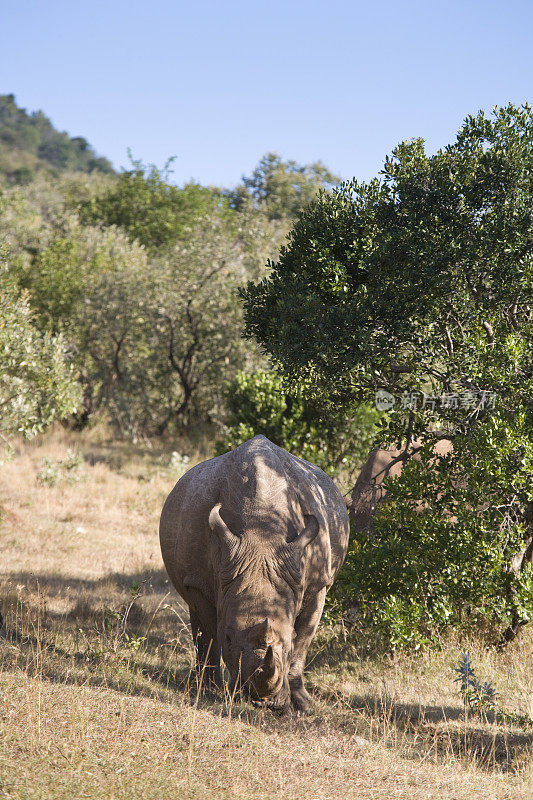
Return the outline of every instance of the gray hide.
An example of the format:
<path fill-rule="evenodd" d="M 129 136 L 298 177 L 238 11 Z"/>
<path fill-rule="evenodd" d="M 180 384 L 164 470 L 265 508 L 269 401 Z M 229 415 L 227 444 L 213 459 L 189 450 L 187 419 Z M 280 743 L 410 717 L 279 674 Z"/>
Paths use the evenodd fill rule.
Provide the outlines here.
<path fill-rule="evenodd" d="M 393 448 L 387 449 L 376 447 L 370 454 L 362 468 L 351 495 L 351 513 L 354 532 L 361 532 L 368 529 L 380 504 L 386 500 L 387 492 L 383 482 L 388 477 L 395 478 L 399 476 L 403 470 L 404 462 L 395 460 L 402 454 L 402 450 Z M 452 451 L 453 446 L 450 440 L 442 439 L 436 443 L 433 449 L 436 457 L 444 457 Z M 416 460 L 420 460 L 420 456 L 416 453 L 411 457 Z M 412 446 L 416 447 L 420 446 L 421 442 L 415 441 Z"/>
<path fill-rule="evenodd" d="M 347 550 L 349 531 L 348 516 L 343 498 L 331 479 L 319 468 L 286 452 L 263 436 L 257 436 L 228 453 L 195 466 L 179 480 L 164 504 L 160 525 L 160 539 L 164 562 L 173 585 L 189 606 L 193 635 L 197 645 L 198 666 L 206 680 L 220 681 L 219 665 L 221 653 L 234 682 L 239 682 L 254 699 L 284 709 L 290 702 L 299 711 L 306 711 L 310 700 L 302 679 L 308 647 L 314 635 L 322 613 L 325 596 L 343 562 Z"/>

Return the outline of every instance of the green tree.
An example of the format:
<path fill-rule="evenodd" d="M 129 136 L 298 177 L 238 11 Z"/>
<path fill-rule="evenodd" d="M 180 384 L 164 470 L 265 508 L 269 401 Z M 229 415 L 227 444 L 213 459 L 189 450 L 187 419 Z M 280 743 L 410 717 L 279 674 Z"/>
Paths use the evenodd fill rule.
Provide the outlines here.
<path fill-rule="evenodd" d="M 116 183 L 99 196 L 82 203 L 80 210 L 80 220 L 86 224 L 98 224 L 121 227 L 130 237 L 152 251 L 171 246 L 182 239 L 197 219 L 209 210 L 226 203 L 215 190 L 191 183 L 181 188 L 168 183 L 171 160 L 161 172 L 154 164 L 148 167 L 132 159 L 132 168 L 120 175 Z"/>
<path fill-rule="evenodd" d="M 251 175 L 243 178 L 243 182 L 230 195 L 232 206 L 238 209 L 250 201 L 258 208 L 264 211 L 272 221 L 295 217 L 316 196 L 320 189 L 330 189 L 340 181 L 339 177 L 334 175 L 320 161 L 302 166 L 293 160 L 283 161 L 277 153 L 267 153 L 261 160 Z"/>
<path fill-rule="evenodd" d="M 128 377 L 139 369 L 147 347 L 147 306 L 150 294 L 150 280 L 146 251 L 137 243 L 132 243 L 122 231 L 110 227 L 103 230 L 81 226 L 73 219 L 62 234 L 57 236 L 28 263 L 12 271 L 19 285 L 30 292 L 41 331 L 61 334 L 70 346 L 83 390 L 83 407 L 79 421 L 84 422 L 102 408 L 111 408 L 116 392 L 126 391 L 130 384 Z"/>
<path fill-rule="evenodd" d="M 256 349 L 242 339 L 242 307 L 238 297 L 238 287 L 247 277 L 258 276 L 263 268 L 264 256 L 272 242 L 270 227 L 261 216 L 252 212 L 240 214 L 236 220 L 217 213 L 208 215 L 199 220 L 186 241 L 179 243 L 160 260 L 153 274 L 153 316 L 154 346 L 160 368 L 158 379 L 161 393 L 167 400 L 157 406 L 160 421 L 156 429 L 160 432 L 194 417 L 214 420 L 220 418 L 223 404 L 222 387 L 242 368 L 256 366 L 260 361 Z"/>
<path fill-rule="evenodd" d="M 18 263 L 10 270 L 19 287 L 30 291 L 41 332 L 60 333 L 70 346 L 83 392 L 83 406 L 77 418 L 80 425 L 105 412 L 122 432 L 137 439 L 181 428 L 191 419 L 215 419 L 221 415 L 222 386 L 239 368 L 258 363 L 257 350 L 241 338 L 242 312 L 236 288 L 246 279 L 260 274 L 272 243 L 272 227 L 257 212 L 219 213 L 218 206 L 196 221 L 184 240 L 153 254 L 113 225 L 101 228 L 80 225 L 75 216 L 66 216 L 56 230 L 40 239 L 39 217 L 34 222 L 34 230 L 30 235 L 32 215 L 20 198 L 9 204 L 10 214 L 5 227 Z M 31 257 L 15 245 L 24 234 L 37 245 L 41 241 L 46 245 Z"/>
<path fill-rule="evenodd" d="M 39 172 L 50 175 L 66 169 L 90 173 L 96 171 L 109 174 L 113 173 L 113 167 L 107 159 L 98 156 L 83 137 L 69 137 L 67 133 L 57 131 L 42 111 L 31 113 L 17 106 L 14 95 L 0 95 L 0 176 L 2 172 L 10 181 L 17 183 L 26 183 Z"/>
<path fill-rule="evenodd" d="M 24 193 L 30 191 L 30 187 L 26 186 L 23 190 L 19 187 L 4 192 L 0 191 L 0 245 L 4 251 L 9 262 L 9 272 L 13 271 L 14 267 L 19 267 L 28 262 L 32 255 L 44 247 L 49 239 L 49 230 L 39 210 L 31 206 Z M 48 187 L 47 196 L 50 188 Z"/>
<path fill-rule="evenodd" d="M 307 398 L 305 391 L 301 388 L 291 391 L 284 386 L 280 377 L 273 371 L 257 370 L 248 374 L 240 371 L 228 386 L 224 396 L 227 413 L 225 436 L 218 442 L 217 452 L 222 453 L 239 445 L 258 434 L 263 434 L 279 446 L 319 466 L 332 475 L 343 472 L 349 464 L 360 464 L 365 457 L 371 442 L 376 418 L 376 411 L 363 406 L 355 410 L 350 417 L 343 410 L 336 418 L 329 413 L 324 416 L 318 404 Z"/>
<path fill-rule="evenodd" d="M 417 478 L 417 466 L 403 472 L 393 495 L 394 502 L 377 514 L 370 544 L 354 541 L 345 590 L 370 608 L 421 632 L 433 632 L 440 625 L 486 616 L 508 639 L 533 612 L 531 587 L 533 472 L 533 118 L 531 107 L 506 106 L 489 117 L 482 112 L 466 120 L 455 142 L 429 158 L 420 139 L 400 144 L 386 161 L 381 177 L 367 184 L 350 181 L 330 194 L 324 193 L 302 213 L 269 276 L 243 291 L 248 335 L 254 335 L 293 383 L 312 382 L 315 393 L 341 408 L 372 399 L 377 390 L 387 390 L 397 400 L 380 430 L 382 442 L 403 442 L 403 458 L 407 463 L 420 438 L 427 450 L 438 437 L 452 438 L 454 450 L 427 484 Z M 465 581 L 464 575 L 486 559 L 482 599 L 475 580 Z M 359 574 L 362 569 L 380 579 L 372 593 Z M 439 618 L 432 613 L 430 595 L 444 606 Z M 427 509 L 416 517 L 409 511 L 421 504 Z M 403 537 L 411 537 L 413 547 L 402 550 Z M 419 585 L 429 589 L 417 601 Z"/>
<path fill-rule="evenodd" d="M 27 293 L 17 294 L 4 279 L 4 285 L 0 292 L 0 431 L 4 451 L 10 448 L 12 436 L 21 434 L 28 438 L 41 431 L 54 420 L 63 418 L 75 412 L 80 401 L 80 394 L 72 365 L 67 362 L 66 345 L 61 337 L 41 333 L 36 326 L 33 312 L 30 307 Z"/>

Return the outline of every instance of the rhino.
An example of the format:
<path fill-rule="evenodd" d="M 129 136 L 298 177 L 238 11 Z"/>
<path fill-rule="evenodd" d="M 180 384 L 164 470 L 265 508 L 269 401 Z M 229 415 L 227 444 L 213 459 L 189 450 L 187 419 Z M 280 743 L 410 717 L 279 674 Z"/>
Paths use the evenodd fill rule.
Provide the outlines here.
<path fill-rule="evenodd" d="M 164 504 L 160 522 L 160 541 L 164 563 L 171 581 L 189 607 L 191 628 L 196 649 L 196 668 L 206 683 L 221 685 L 221 656 L 230 674 L 232 686 L 240 688 L 252 701 L 277 709 L 307 713 L 312 701 L 302 678 L 308 650 L 322 615 L 325 598 L 345 558 L 349 536 L 349 519 L 344 499 L 332 480 L 316 466 L 285 451 L 260 434 L 227 453 L 198 464 L 180 478 Z"/>
<path fill-rule="evenodd" d="M 386 478 L 396 478 L 400 476 L 407 460 L 407 455 L 404 450 L 392 448 L 387 449 L 379 446 L 373 449 L 361 470 L 351 494 L 350 510 L 352 519 L 352 526 L 355 533 L 360 533 L 369 529 L 372 525 L 373 518 L 379 507 L 387 499 L 387 490 L 384 484 Z M 453 449 L 452 441 L 445 439 L 439 439 L 432 448 L 436 458 L 443 458 L 450 454 Z M 423 442 L 416 440 L 413 444 L 413 454 L 409 456 L 416 460 L 420 460 L 419 451 Z"/>

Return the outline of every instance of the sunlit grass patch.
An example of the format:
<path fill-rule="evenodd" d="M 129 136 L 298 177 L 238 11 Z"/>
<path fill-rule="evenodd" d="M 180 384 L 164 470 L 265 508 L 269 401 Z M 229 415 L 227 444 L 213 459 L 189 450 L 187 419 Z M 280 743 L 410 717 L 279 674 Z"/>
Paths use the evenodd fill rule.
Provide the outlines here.
<path fill-rule="evenodd" d="M 60 432 L 28 446 L 5 469 L 0 501 L 6 510 L 0 528 L 3 563 L 0 593 L 4 624 L 0 637 L 0 795 L 9 798 L 240 798 L 413 798 L 421 800 L 532 797 L 532 736 L 514 727 L 466 713 L 452 674 L 462 648 L 468 648 L 481 675 L 494 682 L 509 708 L 527 707 L 533 700 L 533 639 L 528 631 L 501 654 L 475 641 L 443 641 L 440 649 L 416 655 L 387 656 L 372 654 L 349 630 L 323 625 L 310 653 L 308 680 L 316 707 L 308 718 L 279 717 L 243 702 L 228 689 L 217 694 L 200 693 L 192 670 L 194 656 L 186 609 L 168 582 L 159 554 L 156 525 L 162 501 L 176 479 L 169 464 L 174 442 L 166 455 L 123 451 L 121 465 L 113 463 L 114 443 Z M 37 475 L 43 456 L 61 460 L 73 445 L 83 454 L 85 480 L 61 486 L 40 485 Z M 91 463 L 88 453 L 101 455 Z"/>

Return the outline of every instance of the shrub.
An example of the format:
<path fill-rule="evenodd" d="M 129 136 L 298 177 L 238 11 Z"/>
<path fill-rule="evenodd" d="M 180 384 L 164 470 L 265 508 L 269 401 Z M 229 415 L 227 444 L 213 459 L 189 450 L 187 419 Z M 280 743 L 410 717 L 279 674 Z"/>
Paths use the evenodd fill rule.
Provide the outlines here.
<path fill-rule="evenodd" d="M 28 438 L 41 431 L 56 419 L 61 419 L 74 412 L 80 401 L 79 390 L 72 367 L 67 363 L 65 343 L 61 337 L 41 333 L 34 324 L 35 316 L 29 304 L 27 293 L 18 294 L 6 286 L 0 292 L 0 439 L 2 443 L 0 449 L 10 448 L 11 437 L 19 433 Z"/>
<path fill-rule="evenodd" d="M 55 460 L 45 456 L 42 460 L 42 465 L 37 477 L 38 481 L 43 485 L 52 487 L 58 485 L 64 481 L 69 484 L 77 483 L 81 477 L 80 471 L 83 464 L 83 457 L 80 452 L 68 449 L 65 459 Z"/>
<path fill-rule="evenodd" d="M 374 410 L 364 407 L 354 410 L 351 416 L 332 415 L 331 410 L 322 408 L 314 401 L 306 398 L 304 389 L 288 390 L 275 372 L 258 370 L 250 374 L 240 372 L 226 390 L 225 397 L 228 413 L 227 427 L 224 438 L 217 443 L 217 454 L 236 447 L 257 434 L 262 434 L 279 446 L 299 456 L 316 464 L 330 474 L 354 468 L 367 453 L 372 436 L 375 418 Z"/>
<path fill-rule="evenodd" d="M 508 710 L 502 707 L 498 701 L 499 697 L 491 681 L 482 681 L 478 678 L 468 653 L 461 653 L 458 666 L 453 668 L 455 675 L 454 682 L 460 684 L 459 691 L 464 703 L 465 709 L 469 708 L 475 713 L 486 716 L 487 712 L 492 712 L 496 721 L 500 724 L 509 724 L 517 726 L 526 732 L 533 728 L 533 719 L 526 711 Z"/>
<path fill-rule="evenodd" d="M 395 403 L 380 428 L 378 441 L 402 447 L 405 462 L 414 455 L 416 441 L 422 440 L 429 451 L 441 430 L 453 441 L 454 455 L 428 478 L 415 464 L 391 488 L 390 503 L 378 513 L 373 532 L 354 541 L 344 576 L 345 596 L 360 605 L 370 625 L 382 622 L 394 644 L 425 640 L 443 625 L 459 626 L 466 620 L 484 620 L 507 641 L 531 618 L 533 539 L 533 108 L 510 105 L 466 118 L 453 143 L 428 157 L 421 138 L 401 143 L 386 160 L 381 175 L 368 183 L 346 182 L 331 193 L 322 193 L 302 212 L 267 277 L 243 289 L 246 328 L 294 387 L 311 382 L 316 397 L 326 397 L 348 413 L 355 402 L 371 402 L 384 389 Z M 495 397 L 491 405 L 480 400 Z"/>
<path fill-rule="evenodd" d="M 423 449 L 420 462 L 410 461 L 397 479 L 387 481 L 389 496 L 375 516 L 372 529 L 355 535 L 336 589 L 337 598 L 358 608 L 364 624 L 382 635 L 392 648 L 408 646 L 417 648 L 429 643 L 446 627 L 458 630 L 476 627 L 482 629 L 495 641 L 513 638 L 520 626 L 533 618 L 533 569 L 525 542 L 528 522 L 522 511 L 531 496 L 531 475 L 533 471 L 533 445 L 526 440 L 527 419 L 517 414 L 511 425 L 500 419 L 479 427 L 468 437 L 455 437 L 453 453 L 435 463 L 430 448 Z M 494 452 L 498 452 L 498 462 L 494 462 Z"/>

